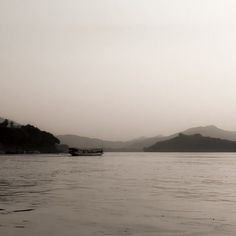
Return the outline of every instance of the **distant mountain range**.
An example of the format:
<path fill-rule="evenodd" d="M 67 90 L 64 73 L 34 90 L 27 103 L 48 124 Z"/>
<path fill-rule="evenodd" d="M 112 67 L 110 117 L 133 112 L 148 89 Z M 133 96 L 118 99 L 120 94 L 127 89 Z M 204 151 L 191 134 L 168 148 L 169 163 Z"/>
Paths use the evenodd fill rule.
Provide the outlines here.
<path fill-rule="evenodd" d="M 76 135 L 61 135 L 57 136 L 61 144 L 67 145 L 71 147 L 84 148 L 102 148 L 106 151 L 140 152 L 144 150 L 148 150 L 148 148 L 154 147 L 157 143 L 168 140 L 172 140 L 173 138 L 178 137 L 179 133 L 185 134 L 186 135 L 190 135 L 199 134 L 206 137 L 216 138 L 225 140 L 236 141 L 236 131 L 228 131 L 224 130 L 212 125 L 208 126 L 203 126 L 191 128 L 168 136 L 162 136 L 160 135 L 152 137 L 143 137 L 127 141 L 113 141 L 105 140 L 94 138 L 84 137 Z M 8 120 L 6 128 L 18 128 L 17 131 L 25 127 L 13 121 Z M 60 151 L 66 151 L 67 147 L 63 145 L 60 145 L 57 147 L 63 149 Z M 0 124 L 6 120 L 0 117 Z"/>
<path fill-rule="evenodd" d="M 178 136 L 179 133 L 186 134 L 186 135 L 201 134 L 202 136 L 206 136 L 214 138 L 226 139 L 227 140 L 236 141 L 236 131 L 228 131 L 224 130 L 212 125 L 208 126 L 191 128 L 184 131 L 173 134 L 169 136 L 163 136 L 159 135 L 154 137 L 146 138 L 141 138 L 128 141 L 110 141 L 99 139 L 84 137 L 79 136 L 75 135 L 60 135 L 56 137 L 62 142 L 60 143 L 66 144 L 72 147 L 89 148 L 99 147 L 103 147 L 105 151 L 130 151 L 136 152 L 143 151 L 143 149 L 151 146 L 158 142 L 168 140 Z"/>
<path fill-rule="evenodd" d="M 60 135 L 56 137 L 62 142 L 60 143 L 66 144 L 71 147 L 86 148 L 104 148 L 105 151 L 138 151 L 142 151 L 144 147 L 149 146 L 153 144 L 160 139 L 161 139 L 161 136 L 159 136 L 151 138 L 141 138 L 128 141 L 111 141 L 93 138 L 83 137 L 75 135 Z"/>
<path fill-rule="evenodd" d="M 236 141 L 232 141 L 223 139 L 209 137 L 205 137 L 199 134 L 190 135 L 180 134 L 178 136 L 168 140 L 164 141 L 158 142 L 150 147 L 145 149 L 145 151 L 150 152 L 236 152 Z"/>

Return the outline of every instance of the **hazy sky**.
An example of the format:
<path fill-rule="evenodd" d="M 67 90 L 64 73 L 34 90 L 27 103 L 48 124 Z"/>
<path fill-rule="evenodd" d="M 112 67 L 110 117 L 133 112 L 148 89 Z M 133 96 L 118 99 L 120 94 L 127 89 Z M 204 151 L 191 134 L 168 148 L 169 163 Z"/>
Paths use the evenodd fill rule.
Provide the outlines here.
<path fill-rule="evenodd" d="M 170 133 L 194 126 L 213 124 L 225 129 L 236 130 L 236 0 L 87 0 L 0 0 L 0 116 L 10 118 L 22 123 L 31 123 L 56 134 L 74 134 L 112 139 L 127 139 L 135 137 Z"/>

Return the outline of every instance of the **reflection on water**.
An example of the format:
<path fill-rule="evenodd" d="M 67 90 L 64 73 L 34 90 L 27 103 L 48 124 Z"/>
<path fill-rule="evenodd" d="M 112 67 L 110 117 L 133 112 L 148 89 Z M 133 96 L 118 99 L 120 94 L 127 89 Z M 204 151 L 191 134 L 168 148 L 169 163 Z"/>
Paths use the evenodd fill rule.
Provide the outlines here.
<path fill-rule="evenodd" d="M 67 235 L 71 236 L 112 235 L 118 236 L 123 235 L 147 236 L 162 235 L 236 235 L 236 154 L 232 153 L 227 154 L 221 153 L 204 154 L 184 153 L 107 153 L 102 157 L 77 157 L 46 155 L 24 156 L 0 156 L 0 235 L 8 236 L 18 236 L 32 235 L 37 236 L 55 234 L 61 236 Z"/>

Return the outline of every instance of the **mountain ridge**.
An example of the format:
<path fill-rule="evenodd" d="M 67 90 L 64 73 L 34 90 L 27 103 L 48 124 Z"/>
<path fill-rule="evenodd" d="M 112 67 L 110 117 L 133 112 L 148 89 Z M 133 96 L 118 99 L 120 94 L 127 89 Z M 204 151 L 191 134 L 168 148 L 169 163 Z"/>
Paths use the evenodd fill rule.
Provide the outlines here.
<path fill-rule="evenodd" d="M 84 148 L 85 147 L 89 148 L 98 147 L 103 147 L 105 151 L 135 151 L 139 152 L 144 150 L 143 149 L 151 146 L 158 142 L 167 140 L 176 137 L 180 132 L 187 135 L 198 134 L 215 138 L 219 138 L 229 140 L 236 141 L 236 131 L 229 131 L 221 129 L 214 125 L 209 125 L 207 126 L 199 126 L 190 128 L 183 131 L 166 136 L 157 135 L 157 136 L 145 138 L 144 137 L 127 141 L 112 141 L 104 140 L 96 138 L 83 137 L 78 135 L 61 135 L 57 136 L 61 142 L 66 144 L 70 146 L 80 147 Z"/>
<path fill-rule="evenodd" d="M 187 135 L 180 133 L 179 135 L 171 139 L 159 142 L 149 147 L 144 149 L 144 151 L 149 152 L 236 152 L 236 141 L 227 140 L 225 139 L 215 138 L 203 136 L 200 134 Z"/>
<path fill-rule="evenodd" d="M 156 137 L 150 138 L 145 138 L 145 140 L 141 139 L 140 138 L 126 141 L 113 141 L 105 140 L 97 138 L 92 138 L 76 135 L 72 135 L 69 134 L 65 135 L 58 135 L 57 137 L 61 142 L 62 143 L 66 144 L 72 147 L 87 148 L 104 148 L 105 151 L 142 151 L 142 150 L 146 144 L 154 144 L 157 139 Z M 142 144 L 145 143 L 145 145 Z M 140 145 L 141 142 L 141 147 Z"/>

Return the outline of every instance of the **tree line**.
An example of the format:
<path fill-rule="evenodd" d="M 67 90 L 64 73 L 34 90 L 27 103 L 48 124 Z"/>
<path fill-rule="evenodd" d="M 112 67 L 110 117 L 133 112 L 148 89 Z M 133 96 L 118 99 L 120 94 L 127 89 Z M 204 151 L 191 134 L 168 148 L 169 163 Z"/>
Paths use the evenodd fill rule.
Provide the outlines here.
<path fill-rule="evenodd" d="M 3 151 L 17 153 L 21 152 L 34 151 L 38 151 L 42 153 L 54 152 L 58 151 L 57 150 L 55 145 L 60 143 L 60 141 L 50 133 L 41 130 L 31 125 L 21 125 L 23 126 L 15 125 L 13 121 L 9 121 L 6 119 L 1 123 L 0 124 L 0 143 L 2 147 Z"/>

